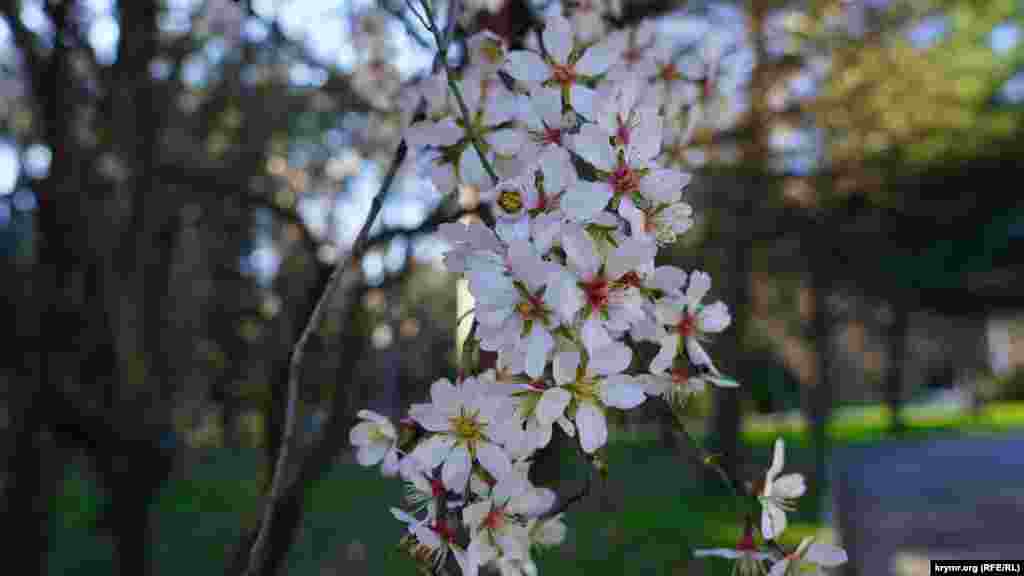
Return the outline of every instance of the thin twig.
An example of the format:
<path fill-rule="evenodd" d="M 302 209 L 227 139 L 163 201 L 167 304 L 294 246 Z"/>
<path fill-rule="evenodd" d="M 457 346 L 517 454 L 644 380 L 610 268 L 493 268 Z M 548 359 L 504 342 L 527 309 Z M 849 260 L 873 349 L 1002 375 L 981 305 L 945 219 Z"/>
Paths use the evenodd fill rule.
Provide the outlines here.
<path fill-rule="evenodd" d="M 584 499 L 591 492 L 594 470 L 591 464 L 587 477 L 585 485 L 581 490 L 564 501 L 558 506 L 542 515 L 540 519 L 544 520 L 555 517 L 564 512 L 573 505 Z"/>
<path fill-rule="evenodd" d="M 713 456 L 701 447 L 689 433 L 685 426 L 685 424 L 672 408 L 672 406 L 665 404 L 673 420 L 673 424 L 686 438 L 693 448 L 695 453 L 700 460 L 702 465 L 706 466 L 714 470 L 721 478 L 736 498 L 743 498 L 735 484 L 724 469 L 713 461 Z"/>
<path fill-rule="evenodd" d="M 293 348 L 289 365 L 288 394 L 285 425 L 272 481 L 270 497 L 265 509 L 259 532 L 250 552 L 247 575 L 256 576 L 259 572 L 273 517 L 281 502 L 284 485 L 284 475 L 295 431 L 300 369 L 304 356 L 306 345 L 312 333 L 319 327 L 326 309 L 326 304 L 339 284 L 349 259 L 338 261 L 299 338 Z M 369 232 L 383 205 L 383 200 L 407 154 L 407 143 L 403 140 L 398 147 L 388 172 L 372 202 L 371 208 L 349 254 L 360 254 L 369 238 Z"/>
<path fill-rule="evenodd" d="M 459 360 L 458 380 L 461 382 L 469 372 L 469 367 L 472 361 L 472 356 L 477 346 L 474 343 L 478 322 L 475 318 L 465 340 L 462 344 L 462 351 Z M 459 319 L 456 326 L 462 321 Z"/>
<path fill-rule="evenodd" d="M 573 505 L 581 501 L 590 494 L 592 488 L 593 478 L 597 468 L 595 464 L 596 455 L 589 455 L 583 452 L 581 447 L 577 442 L 576 447 L 578 454 L 588 462 L 588 472 L 585 484 L 583 488 L 575 494 L 564 500 L 557 506 L 540 516 L 541 521 L 552 518 L 564 512 Z"/>

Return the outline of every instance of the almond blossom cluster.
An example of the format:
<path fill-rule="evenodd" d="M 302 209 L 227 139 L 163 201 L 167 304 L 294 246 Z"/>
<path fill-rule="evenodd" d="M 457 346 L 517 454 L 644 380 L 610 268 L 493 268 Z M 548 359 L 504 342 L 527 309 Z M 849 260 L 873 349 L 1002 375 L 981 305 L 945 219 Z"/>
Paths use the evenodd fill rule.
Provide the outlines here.
<path fill-rule="evenodd" d="M 566 17 L 548 18 L 539 37 L 541 48 L 510 51 L 501 39 L 485 31 L 467 39 L 467 62 L 458 72 L 444 67 L 416 90 L 418 114 L 411 118 L 405 137 L 413 157 L 426 166 L 437 189 L 447 193 L 459 186 L 477 187 L 495 219 L 492 228 L 480 222 L 445 224 L 438 231 L 450 247 L 444 258 L 448 270 L 465 276 L 475 301 L 473 338 L 478 349 L 497 353 L 496 367 L 475 374 L 464 365 L 457 382 L 441 379 L 431 385 L 429 402 L 412 405 L 399 426 L 365 409 L 350 436 L 361 465 L 380 465 L 384 476 L 399 475 L 406 486 L 405 504 L 391 511 L 408 529 L 402 545 L 429 570 L 457 565 L 462 574 L 474 574 L 487 565 L 506 575 L 536 574 L 531 551 L 559 544 L 567 533 L 555 492 L 530 482 L 532 460 L 557 431 L 575 439 L 581 452 L 595 461 L 608 440 L 608 413 L 635 408 L 654 396 L 677 408 L 705 386 L 734 387 L 739 385 L 719 372 L 706 348 L 710 338 L 728 328 L 732 320 L 724 302 L 707 302 L 712 280 L 708 274 L 654 263 L 659 249 L 674 242 L 693 225 L 693 209 L 682 199 L 691 174 L 661 165 L 662 144 L 678 116 L 697 106 L 669 83 L 681 80 L 665 72 L 668 51 L 657 48 L 652 27 L 579 38 Z M 785 527 L 785 514 L 804 487 L 772 466 L 760 499 L 767 515 L 765 539 L 774 539 Z M 649 362 L 636 353 L 637 342 L 652 342 L 659 351 Z M 794 566 L 816 548 L 807 545 L 786 560 Z M 781 443 L 775 452 L 781 470 Z"/>

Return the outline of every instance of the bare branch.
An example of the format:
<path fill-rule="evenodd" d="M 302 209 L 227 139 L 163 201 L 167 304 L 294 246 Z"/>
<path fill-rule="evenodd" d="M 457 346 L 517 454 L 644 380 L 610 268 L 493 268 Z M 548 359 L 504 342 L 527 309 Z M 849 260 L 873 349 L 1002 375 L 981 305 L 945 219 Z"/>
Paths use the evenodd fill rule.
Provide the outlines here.
<path fill-rule="evenodd" d="M 285 426 L 271 485 L 270 499 L 267 504 L 259 531 L 250 553 L 248 567 L 246 574 L 254 576 L 260 573 L 260 568 L 273 516 L 281 501 L 285 483 L 284 472 L 287 467 L 291 446 L 294 440 L 300 369 L 309 337 L 318 327 L 326 310 L 326 305 L 339 283 L 347 266 L 348 259 L 338 261 L 303 330 L 293 349 L 289 366 L 288 391 Z M 369 231 L 383 206 L 383 199 L 397 174 L 398 168 L 404 160 L 407 152 L 407 145 L 403 139 L 397 149 L 392 164 L 373 201 L 368 215 L 352 247 L 351 254 L 357 254 L 364 250 L 369 238 Z"/>

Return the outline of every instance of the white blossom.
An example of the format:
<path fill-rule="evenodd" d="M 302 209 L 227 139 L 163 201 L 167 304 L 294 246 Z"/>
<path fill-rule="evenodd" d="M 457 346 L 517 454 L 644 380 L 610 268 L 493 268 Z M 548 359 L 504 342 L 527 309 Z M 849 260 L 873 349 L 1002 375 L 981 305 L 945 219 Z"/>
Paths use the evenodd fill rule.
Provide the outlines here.
<path fill-rule="evenodd" d="M 811 574 L 822 576 L 826 573 L 821 568 L 832 568 L 846 563 L 848 559 L 846 551 L 834 545 L 814 542 L 814 537 L 805 537 L 795 551 L 773 564 L 768 572 L 768 576 L 795 576 L 799 574 Z M 805 566 L 811 570 L 804 570 Z"/>
<path fill-rule="evenodd" d="M 606 348 L 591 356 L 585 365 L 581 364 L 581 354 L 575 351 L 562 352 L 556 355 L 553 364 L 555 384 L 571 394 L 572 400 L 568 408 L 575 412 L 573 420 L 584 452 L 591 454 L 606 443 L 608 434 L 606 412 L 607 407 L 630 409 L 641 404 L 645 398 L 643 390 L 632 377 L 621 373 L 628 367 L 632 357 L 632 350 L 619 343 L 613 343 Z M 538 410 L 543 410 L 549 415 L 560 416 L 557 405 L 542 407 L 538 403 Z"/>
<path fill-rule="evenodd" d="M 428 471 L 442 465 L 442 480 L 446 488 L 460 494 L 465 491 L 473 462 L 478 461 L 490 474 L 500 477 L 509 472 L 512 463 L 500 446 L 506 435 L 505 429 L 512 407 L 500 397 L 486 395 L 483 388 L 475 378 L 467 378 L 457 387 L 445 379 L 438 380 L 431 386 L 431 404 L 414 404 L 410 409 L 410 416 L 425 429 L 433 434 L 414 449 L 411 455 Z"/>
<path fill-rule="evenodd" d="M 571 23 L 563 17 L 555 16 L 547 20 L 542 35 L 543 45 L 546 52 L 544 56 L 536 52 L 527 50 L 508 52 L 505 69 L 512 77 L 528 86 L 531 91 L 542 86 L 547 86 L 559 88 L 566 103 L 585 118 L 593 118 L 598 93 L 586 85 L 586 80 L 592 79 L 606 72 L 613 62 L 613 48 L 605 43 L 599 43 L 580 50 L 574 50 L 574 39 Z"/>
<path fill-rule="evenodd" d="M 724 302 L 718 302 L 705 306 L 701 302 L 710 289 L 711 281 L 710 276 L 700 271 L 695 271 L 690 274 L 685 294 L 661 299 L 656 308 L 656 313 L 659 324 L 668 328 L 661 338 L 661 348 L 651 363 L 650 370 L 652 374 L 660 374 L 671 366 L 680 349 L 682 342 L 690 363 L 710 372 L 709 380 L 718 385 L 735 386 L 733 382 L 722 377 L 701 345 L 701 340 L 705 335 L 717 333 L 726 329 L 732 321 Z"/>
<path fill-rule="evenodd" d="M 358 448 L 356 454 L 358 463 L 363 466 L 376 466 L 379 462 L 382 466 L 382 473 L 386 476 L 394 476 L 398 471 L 398 453 L 396 445 L 398 438 L 397 432 L 393 424 L 385 417 L 375 412 L 363 409 L 357 413 L 358 418 L 362 421 L 350 430 L 350 441 L 352 445 Z"/>
<path fill-rule="evenodd" d="M 766 474 L 763 486 L 757 495 L 762 507 L 762 534 L 766 540 L 773 540 L 783 533 L 786 527 L 786 513 L 795 510 L 794 500 L 804 494 L 806 490 L 805 480 L 801 474 L 793 473 L 779 476 L 784 466 L 784 441 L 779 437 L 774 444 L 773 462 Z"/>

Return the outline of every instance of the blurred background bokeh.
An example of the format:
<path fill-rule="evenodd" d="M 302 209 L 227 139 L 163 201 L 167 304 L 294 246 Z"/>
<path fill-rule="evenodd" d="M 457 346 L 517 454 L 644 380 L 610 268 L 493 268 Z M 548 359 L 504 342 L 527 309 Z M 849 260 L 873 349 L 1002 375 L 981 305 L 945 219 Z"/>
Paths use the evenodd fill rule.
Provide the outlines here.
<path fill-rule="evenodd" d="M 4 559 L 21 574 L 234 574 L 252 536 L 282 433 L 289 355 L 335 263 L 345 260 L 397 147 L 410 110 L 402 98 L 432 67 L 433 41 L 400 0 L 0 0 L 0 273 L 4 324 L 12 329 L 0 371 L 3 522 L 10 528 Z M 788 469 L 806 474 L 812 491 L 801 500 L 787 544 L 811 534 L 843 544 L 851 553 L 845 574 L 926 574 L 928 558 L 1024 558 L 1024 222 L 1020 162 L 1024 160 L 1024 7 L 1016 0 L 583 0 L 564 7 L 611 29 L 650 20 L 679 46 L 677 69 L 709 101 L 692 143 L 666 147 L 666 159 L 696 175 L 684 198 L 695 206 L 697 224 L 665 256 L 665 263 L 712 272 L 715 294 L 733 309 L 734 325 L 711 344 L 723 370 L 743 383 L 737 393 L 716 392 L 691 403 L 690 431 L 732 474 L 752 480 L 764 473 L 775 436 L 788 439 Z M 411 565 L 394 548 L 403 528 L 388 515 L 401 486 L 353 463 L 347 432 L 364 406 L 395 418 L 438 377 L 455 375 L 456 311 L 467 307 L 455 278 L 444 271 L 436 227 L 475 208 L 473 191 L 445 198 L 409 163 L 391 185 L 367 249 L 355 255 L 310 346 L 302 373 L 299 447 L 267 561 L 271 570 L 305 575 L 410 573 Z M 736 506 L 715 475 L 704 472 L 662 413 L 651 407 L 616 421 L 609 449 L 610 478 L 568 516 L 569 540 L 539 560 L 542 573 L 570 574 L 728 574 L 729 563 L 693 559 L 693 548 L 734 545 L 740 530 Z M 564 6 L 558 1 L 463 0 L 457 39 L 486 27 L 521 46 L 529 24 Z M 570 452 L 560 464 L 569 484 L 584 474 Z M 710 66 L 708 45 L 722 48 L 717 66 Z"/>

